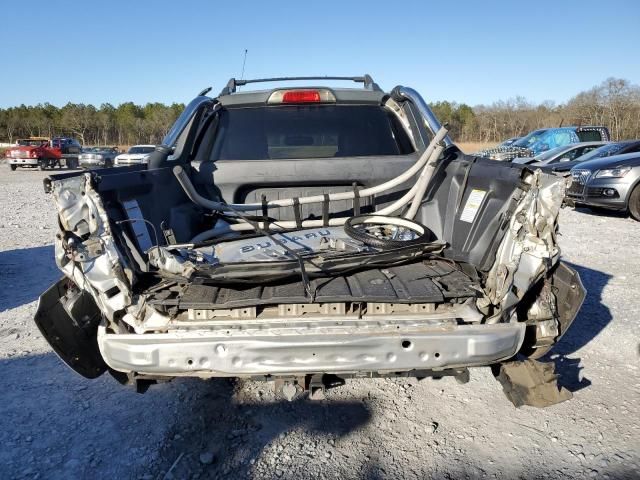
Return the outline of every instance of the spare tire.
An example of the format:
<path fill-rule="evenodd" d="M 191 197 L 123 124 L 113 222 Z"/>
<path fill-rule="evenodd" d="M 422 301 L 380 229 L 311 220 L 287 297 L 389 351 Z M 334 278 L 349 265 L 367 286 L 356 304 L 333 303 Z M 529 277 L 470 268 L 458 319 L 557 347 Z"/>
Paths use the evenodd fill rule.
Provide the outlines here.
<path fill-rule="evenodd" d="M 435 240 L 435 235 L 424 225 L 420 223 L 400 217 L 396 217 L 379 215 L 359 215 L 347 219 L 344 225 L 344 230 L 350 237 L 363 243 L 368 246 L 380 249 L 392 249 L 423 244 L 429 244 Z M 405 229 L 410 231 L 414 234 L 414 238 L 403 240 L 393 239 L 381 237 L 369 233 L 365 227 L 367 225 L 373 227 L 378 226 L 382 229 L 386 227 L 393 227 Z"/>

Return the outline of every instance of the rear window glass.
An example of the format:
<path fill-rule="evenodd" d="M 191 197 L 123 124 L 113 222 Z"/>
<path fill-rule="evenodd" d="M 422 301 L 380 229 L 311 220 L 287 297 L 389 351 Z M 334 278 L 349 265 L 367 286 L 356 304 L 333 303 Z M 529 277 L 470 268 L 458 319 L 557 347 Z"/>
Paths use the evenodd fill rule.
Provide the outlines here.
<path fill-rule="evenodd" d="M 45 140 L 40 139 L 38 140 L 24 139 L 20 139 L 16 141 L 19 146 L 39 146 L 48 142 Z"/>
<path fill-rule="evenodd" d="M 581 162 L 582 161 L 605 157 L 611 156 L 617 154 L 628 143 L 611 143 L 600 147 L 580 157 Z"/>
<path fill-rule="evenodd" d="M 598 141 L 603 140 L 603 137 L 600 131 L 596 130 L 584 130 L 577 133 L 577 134 L 581 142 L 592 141 Z"/>
<path fill-rule="evenodd" d="M 413 149 L 410 140 L 395 116 L 380 106 L 297 105 L 291 106 L 246 108 L 223 110 L 220 114 L 216 138 L 210 156 L 210 160 L 255 160 L 272 159 L 395 155 L 411 153 Z"/>
<path fill-rule="evenodd" d="M 131 147 L 128 151 L 129 154 L 142 154 L 151 153 L 154 151 L 154 147 Z"/>

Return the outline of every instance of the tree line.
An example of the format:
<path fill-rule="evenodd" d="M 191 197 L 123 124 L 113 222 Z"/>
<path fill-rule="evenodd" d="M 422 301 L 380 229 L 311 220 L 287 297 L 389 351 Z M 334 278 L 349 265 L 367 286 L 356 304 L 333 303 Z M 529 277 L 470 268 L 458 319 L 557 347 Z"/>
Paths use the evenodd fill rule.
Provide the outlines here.
<path fill-rule="evenodd" d="M 161 103 L 149 103 L 145 105 L 137 105 L 132 102 L 126 102 L 116 107 L 108 103 L 103 104 L 98 108 L 92 105 L 69 103 L 60 108 L 48 103 L 31 106 L 22 105 L 0 110 L 0 140 L 12 143 L 19 138 L 34 136 L 42 137 L 69 136 L 76 138 L 84 145 L 130 145 L 139 143 L 158 144 L 184 108 L 184 105 L 175 103 L 168 106 Z"/>
<path fill-rule="evenodd" d="M 579 93 L 563 104 L 558 105 L 549 101 L 538 104 L 534 104 L 521 97 L 495 102 L 490 105 L 479 105 L 472 108 L 468 105 L 448 102 L 437 102 L 431 105 L 436 115 L 443 122 L 449 122 L 451 135 L 457 141 L 490 142 L 498 142 L 508 138 L 522 136 L 531 131 L 540 128 L 573 125 L 602 125 L 608 127 L 613 140 L 634 139 L 640 138 L 640 87 L 623 79 L 609 78 L 597 86 Z"/>
<path fill-rule="evenodd" d="M 599 85 L 578 94 L 564 104 L 557 104 L 548 101 L 538 104 L 531 103 L 522 97 L 472 107 L 463 103 L 442 101 L 430 104 L 441 122 L 449 122 L 452 139 L 463 142 L 498 142 L 510 137 L 521 136 L 534 129 L 567 125 L 603 125 L 608 127 L 613 140 L 640 138 L 640 87 L 623 79 L 609 78 Z M 183 109 L 184 104 L 165 105 L 161 103 L 149 103 L 143 106 L 128 102 L 116 106 L 106 103 L 98 108 L 92 105 L 70 103 L 60 108 L 48 103 L 31 106 L 21 105 L 0 110 L 0 140 L 12 143 L 18 138 L 30 136 L 73 136 L 85 145 L 130 145 L 138 143 L 158 144 Z"/>

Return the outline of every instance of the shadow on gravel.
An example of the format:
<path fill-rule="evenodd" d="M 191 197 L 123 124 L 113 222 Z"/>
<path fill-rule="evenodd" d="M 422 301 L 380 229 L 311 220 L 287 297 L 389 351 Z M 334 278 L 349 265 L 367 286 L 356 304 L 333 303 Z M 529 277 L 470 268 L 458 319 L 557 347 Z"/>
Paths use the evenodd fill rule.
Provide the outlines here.
<path fill-rule="evenodd" d="M 89 478 L 127 478 L 145 480 L 276 478 L 291 480 L 318 478 L 355 478 L 369 480 L 388 478 L 478 478 L 486 476 L 485 472 L 472 466 L 461 452 L 459 457 L 447 453 L 433 472 L 425 472 L 423 464 L 395 464 L 397 457 L 380 454 L 394 451 L 396 438 L 391 436 L 385 444 L 370 442 L 359 444 L 359 431 L 373 419 L 365 403 L 359 401 L 283 402 L 265 400 L 256 387 L 237 389 L 235 383 L 223 380 L 203 381 L 185 379 L 155 386 L 145 395 L 136 394 L 133 389 L 119 385 L 108 374 L 90 382 L 74 374 L 51 353 L 0 359 L 0 373 L 3 379 L 0 407 L 0 478 L 84 479 Z M 625 467 L 609 466 L 609 478 L 638 478 L 632 466 Z M 504 478 L 526 478 L 514 465 L 498 466 Z M 540 467 L 540 476 L 555 478 L 559 472 L 552 462 Z M 483 455 L 475 447 L 469 452 L 473 456 Z M 370 432 L 361 437 L 373 440 Z M 398 469 L 405 469 L 404 475 L 397 475 Z M 314 432 L 314 437 L 300 432 Z M 270 444 L 277 438 L 277 447 Z M 576 469 L 575 478 L 581 477 Z"/>
<path fill-rule="evenodd" d="M 0 374 L 2 381 L 0 410 L 0 479 L 15 478 L 79 479 L 92 478 L 140 478 L 156 461 L 160 450 L 177 419 L 187 414 L 190 404 L 183 399 L 197 396 L 204 386 L 199 382 L 186 380 L 157 386 L 148 395 L 138 395 L 132 388 L 122 386 L 107 374 L 93 381 L 85 379 L 70 370 L 52 353 L 16 356 L 0 359 Z"/>
<path fill-rule="evenodd" d="M 568 358 L 587 344 L 603 331 L 613 318 L 608 307 L 602 303 L 602 292 L 612 276 L 605 273 L 582 266 L 567 262 L 568 265 L 577 271 L 587 292 L 585 300 L 574 322 L 560 341 L 542 360 L 553 361 L 556 367 L 556 371 L 560 376 L 558 383 L 569 390 L 574 392 L 590 386 L 592 382 L 580 372 L 585 368 L 580 366 L 581 358 Z"/>
<path fill-rule="evenodd" d="M 4 251 L 0 251 L 0 311 L 11 309 L 36 300 L 48 287 L 62 276 L 55 263 L 53 245 L 44 246 Z"/>
<path fill-rule="evenodd" d="M 161 476 L 171 468 L 172 463 L 180 458 L 170 475 L 174 478 L 219 478 L 224 475 L 230 478 L 250 478 L 263 469 L 273 472 L 281 469 L 281 478 L 300 478 L 299 470 L 294 467 L 312 457 L 325 455 L 339 439 L 366 425 L 371 419 L 371 412 L 362 401 L 310 401 L 305 398 L 292 402 L 262 399 L 262 392 L 268 392 L 271 386 L 266 383 L 255 389 L 256 398 L 238 398 L 236 392 L 241 390 L 241 381 L 214 379 L 205 382 L 200 395 L 183 404 L 183 412 L 175 423 L 175 430 L 161 455 L 163 462 L 154 476 Z M 295 434 L 300 431 L 313 433 L 321 439 L 311 446 Z M 286 451 L 280 451 L 269 445 L 278 437 L 281 443 L 287 444 Z M 272 448 L 267 454 L 262 451 Z"/>
<path fill-rule="evenodd" d="M 629 218 L 629 213 L 625 211 L 619 211 L 602 208 L 594 207 L 576 207 L 575 211 L 591 216 L 602 217 L 625 218 Z"/>

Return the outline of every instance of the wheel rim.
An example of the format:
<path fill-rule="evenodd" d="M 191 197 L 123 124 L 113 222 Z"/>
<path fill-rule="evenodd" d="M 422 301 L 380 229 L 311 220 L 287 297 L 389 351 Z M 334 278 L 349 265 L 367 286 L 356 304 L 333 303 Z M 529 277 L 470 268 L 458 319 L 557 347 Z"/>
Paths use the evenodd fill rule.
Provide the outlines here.
<path fill-rule="evenodd" d="M 363 217 L 350 224 L 357 230 L 368 235 L 385 240 L 412 240 L 425 233 L 425 228 L 421 225 L 411 221 L 401 218 L 394 218 L 392 221 L 389 217 L 375 216 Z"/>
<path fill-rule="evenodd" d="M 400 217 L 396 217 L 377 215 L 362 215 L 349 218 L 345 223 L 344 228 L 346 233 L 352 238 L 374 248 L 383 249 L 403 248 L 407 246 L 422 244 L 426 245 L 432 243 L 435 237 L 431 231 L 426 226 L 414 221 Z"/>

